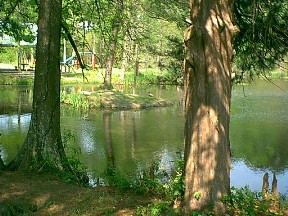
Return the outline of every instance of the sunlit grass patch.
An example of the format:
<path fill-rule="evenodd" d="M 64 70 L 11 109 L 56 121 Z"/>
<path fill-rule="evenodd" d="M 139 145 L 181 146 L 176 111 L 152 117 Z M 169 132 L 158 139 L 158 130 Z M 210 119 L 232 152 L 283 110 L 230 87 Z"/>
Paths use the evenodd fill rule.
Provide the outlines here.
<path fill-rule="evenodd" d="M 1 74 L 0 77 L 0 85 L 33 85 L 34 81 L 34 77 L 32 76 L 27 76 L 13 75 Z"/>
<path fill-rule="evenodd" d="M 88 95 L 82 92 L 76 93 L 68 93 L 65 91 L 61 91 L 61 102 L 65 104 L 71 105 L 73 107 L 78 109 L 97 108 L 102 108 L 123 109 L 140 109 L 152 107 L 160 107 L 172 105 L 172 103 L 163 99 L 154 97 L 146 96 L 142 96 L 131 94 L 125 94 L 120 91 L 114 90 L 99 90 L 94 92 L 86 92 L 90 94 Z"/>

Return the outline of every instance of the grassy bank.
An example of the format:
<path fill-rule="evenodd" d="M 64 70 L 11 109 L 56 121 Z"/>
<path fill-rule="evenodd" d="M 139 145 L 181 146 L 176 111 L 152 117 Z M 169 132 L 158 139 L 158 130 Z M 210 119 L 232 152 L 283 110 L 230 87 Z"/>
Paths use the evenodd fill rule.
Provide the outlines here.
<path fill-rule="evenodd" d="M 176 74 L 166 71 L 162 71 L 155 69 L 150 68 L 140 70 L 138 75 L 136 78 L 138 84 L 169 84 L 167 85 L 183 84 L 183 80 Z M 104 69 L 90 70 L 84 70 L 83 74 L 81 69 L 68 72 L 62 73 L 61 78 L 61 84 L 65 85 L 68 84 L 86 84 L 88 83 L 93 84 L 97 84 L 102 85 L 104 78 Z M 15 71 L 13 72 L 4 73 L 0 71 L 0 85 L 33 85 L 34 79 L 34 72 L 30 71 L 19 73 Z M 121 80 L 121 71 L 117 68 L 113 68 L 112 80 L 113 84 L 123 84 L 130 85 L 134 84 L 134 71 L 126 71 L 124 80 Z M 273 79 L 288 79 L 288 72 L 280 69 L 276 69 L 266 74 L 268 78 Z"/>
<path fill-rule="evenodd" d="M 77 180 L 67 173 L 46 171 L 47 172 L 0 171 L 0 215 L 6 216 L 19 215 L 35 215 L 39 216 L 43 215 L 66 216 L 89 216 L 109 216 L 131 215 L 140 216 L 181 216 L 186 215 L 182 206 L 182 201 L 184 193 L 183 169 L 184 161 L 180 158 L 175 161 L 175 166 L 172 171 L 168 173 L 160 167 L 157 161 L 152 162 L 149 166 L 140 170 L 138 177 L 132 177 L 121 173 L 114 168 L 108 168 L 101 176 L 101 184 L 95 184 L 94 187 L 87 185 L 87 181 Z M 255 192 L 250 191 L 248 187 L 238 189 L 232 187 L 230 195 L 223 198 L 221 201 L 225 203 L 230 216 L 259 216 L 284 216 L 288 215 L 288 202 L 284 200 L 282 196 L 276 196 L 269 193 Z M 213 205 L 204 212 L 195 211 L 190 214 L 192 216 L 214 216 Z M 162 181 L 165 176 L 165 182 Z"/>
<path fill-rule="evenodd" d="M 157 188 L 159 186 L 152 186 L 156 181 L 151 179 L 144 184 L 135 188 L 120 188 L 113 186 L 107 187 L 103 186 L 93 187 L 85 187 L 65 182 L 54 174 L 44 173 L 40 174 L 34 173 L 12 172 L 1 172 L 0 177 L 1 181 L 0 186 L 0 214 L 4 216 L 19 215 L 52 215 L 59 216 L 67 215 L 71 216 L 88 215 L 94 216 L 101 215 L 112 215 L 116 216 L 121 215 L 151 216 L 166 215 L 184 215 L 179 203 L 175 203 L 169 196 L 163 196 L 163 191 L 167 190 L 163 186 L 161 194 Z M 263 199 L 258 193 L 251 192 L 247 188 L 237 189 L 232 189 L 232 195 L 226 199 L 230 211 L 230 215 L 250 215 L 248 216 L 259 215 L 265 216 L 272 215 L 288 215 L 287 203 L 282 202 L 278 199 L 272 198 Z M 210 216 L 214 215 L 212 211 L 208 212 L 195 212 L 190 215 L 197 216 Z M 143 190 L 138 190 L 141 186 Z"/>
<path fill-rule="evenodd" d="M 81 69 L 75 70 L 69 72 L 62 73 L 61 78 L 61 84 L 88 84 L 86 83 L 95 84 L 102 84 L 104 79 L 104 69 L 90 70 L 83 70 L 83 74 Z M 138 84 L 177 84 L 177 75 L 166 71 L 161 72 L 160 70 L 156 69 L 141 69 L 136 79 Z M 34 72 L 32 71 L 19 72 L 10 70 L 11 71 L 0 71 L 0 85 L 32 85 L 34 80 Z M 134 82 L 134 71 L 127 71 L 125 74 L 124 80 L 121 80 L 121 72 L 119 68 L 114 68 L 112 75 L 112 82 L 117 85 L 118 83 L 132 85 Z"/>

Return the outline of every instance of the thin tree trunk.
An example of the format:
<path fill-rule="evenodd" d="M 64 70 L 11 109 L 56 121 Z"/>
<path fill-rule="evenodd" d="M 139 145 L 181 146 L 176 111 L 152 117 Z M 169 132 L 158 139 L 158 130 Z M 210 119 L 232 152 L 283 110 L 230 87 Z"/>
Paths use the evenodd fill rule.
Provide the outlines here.
<path fill-rule="evenodd" d="M 117 45 L 117 43 L 119 36 L 118 34 L 120 30 L 122 23 L 123 1 L 124 0 L 115 0 L 114 3 L 115 3 L 116 11 L 114 15 L 112 27 L 112 30 L 109 43 L 108 54 L 106 61 L 106 69 L 105 74 L 103 87 L 106 88 L 113 88 L 112 83 L 112 71 L 114 63 Z"/>
<path fill-rule="evenodd" d="M 190 4 L 192 25 L 186 29 L 184 35 L 186 56 L 185 57 L 185 86 L 186 90 L 185 103 L 185 176 L 185 191 L 184 202 L 185 208 L 188 213 L 194 210 L 204 210 L 213 204 L 216 214 L 221 215 L 226 211 L 225 206 L 218 200 L 230 192 L 230 155 L 229 132 L 231 90 L 231 64 L 233 53 L 232 41 L 235 28 L 232 22 L 231 14 L 232 12 L 232 1 L 227 0 L 221 1 L 211 0 L 213 1 L 190 0 Z"/>
<path fill-rule="evenodd" d="M 129 56 L 129 46 L 128 42 L 129 43 L 128 37 L 129 36 L 125 35 L 124 40 L 123 51 L 122 62 L 120 76 L 119 78 L 120 82 L 124 84 L 125 74 L 128 66 Z"/>
<path fill-rule="evenodd" d="M 104 87 L 107 88 L 111 88 L 112 84 L 112 73 L 115 57 L 116 48 L 117 40 L 117 36 L 119 31 L 119 27 L 117 23 L 116 23 L 113 29 L 111 38 L 109 46 L 109 50 L 108 57 L 106 63 L 106 69 L 104 81 Z"/>
<path fill-rule="evenodd" d="M 135 54 L 135 67 L 134 74 L 133 85 L 136 86 L 137 82 L 137 78 L 139 74 L 139 65 L 138 50 L 138 46 L 139 46 L 136 42 L 135 47 L 135 52 L 134 50 Z"/>

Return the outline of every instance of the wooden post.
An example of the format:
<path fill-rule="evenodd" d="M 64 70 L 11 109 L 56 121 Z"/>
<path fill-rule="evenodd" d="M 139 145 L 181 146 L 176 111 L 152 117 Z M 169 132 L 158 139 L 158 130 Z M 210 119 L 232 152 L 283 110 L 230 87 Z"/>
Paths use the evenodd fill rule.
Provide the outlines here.
<path fill-rule="evenodd" d="M 276 197 L 280 196 L 279 195 L 277 184 L 277 179 L 275 175 L 276 174 L 273 174 L 272 187 L 272 189 L 271 194 Z"/>
<path fill-rule="evenodd" d="M 67 66 L 65 62 L 66 62 L 67 56 L 67 47 L 66 40 L 64 37 L 63 42 L 63 61 L 64 71 L 66 74 L 66 66 Z M 62 69 L 61 67 L 61 71 L 62 73 Z"/>
<path fill-rule="evenodd" d="M 18 47 L 18 71 L 21 72 L 21 63 L 22 55 L 20 45 Z"/>
<path fill-rule="evenodd" d="M 96 58 L 96 54 L 94 52 L 92 55 L 92 68 L 93 70 L 96 69 L 96 62 L 97 62 Z"/>
<path fill-rule="evenodd" d="M 268 173 L 265 173 L 263 177 L 263 181 L 262 190 L 263 196 L 266 197 L 268 193 L 269 182 L 268 181 L 269 176 Z"/>
<path fill-rule="evenodd" d="M 75 60 L 75 69 L 78 70 L 79 68 L 79 61 L 77 57 Z"/>

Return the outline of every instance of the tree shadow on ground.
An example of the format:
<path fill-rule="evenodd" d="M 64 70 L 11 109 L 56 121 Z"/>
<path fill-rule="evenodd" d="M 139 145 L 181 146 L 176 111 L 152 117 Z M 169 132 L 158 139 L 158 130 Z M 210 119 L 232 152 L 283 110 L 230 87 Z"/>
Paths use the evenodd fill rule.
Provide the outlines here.
<path fill-rule="evenodd" d="M 95 188 L 78 186 L 74 184 L 64 182 L 54 175 L 52 174 L 45 174 L 25 173 L 17 171 L 19 172 L 2 172 L 0 175 L 0 214 L 3 215 L 82 215 L 115 215 L 132 214 L 138 206 L 148 204 L 156 200 L 153 197 L 137 195 L 135 193 L 127 191 L 124 192 L 110 187 L 97 187 Z"/>

